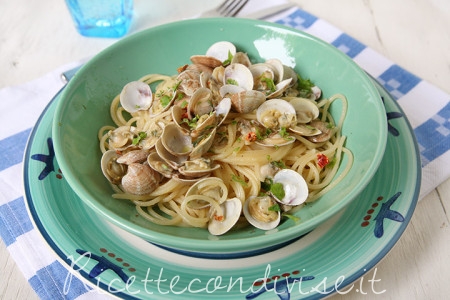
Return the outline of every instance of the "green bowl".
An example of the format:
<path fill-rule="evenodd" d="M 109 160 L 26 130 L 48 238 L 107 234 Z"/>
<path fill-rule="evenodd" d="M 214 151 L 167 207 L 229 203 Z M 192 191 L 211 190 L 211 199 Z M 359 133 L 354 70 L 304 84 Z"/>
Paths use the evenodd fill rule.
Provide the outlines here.
<path fill-rule="evenodd" d="M 385 110 L 379 94 L 366 74 L 347 56 L 329 44 L 305 33 L 276 24 L 248 19 L 224 18 L 186 20 L 151 28 L 123 39 L 98 54 L 80 69 L 65 89 L 57 106 L 53 124 L 53 139 L 56 158 L 65 178 L 75 193 L 100 216 L 131 233 L 158 245 L 193 255 L 209 255 L 222 257 L 251 255 L 279 247 L 309 232 L 343 209 L 364 189 L 375 173 L 383 157 L 387 139 L 387 124 Z M 348 99 L 349 107 L 342 131 L 347 137 L 346 145 L 354 154 L 354 163 L 348 175 L 328 193 L 296 213 L 300 222 L 285 221 L 275 230 L 267 232 L 250 227 L 231 231 L 222 236 L 211 236 L 207 229 L 174 227 L 156 225 L 138 216 L 133 204 L 127 201 L 112 199 L 112 188 L 102 174 L 100 167 L 101 154 L 98 144 L 97 133 L 100 127 L 106 124 L 113 124 L 109 114 L 109 107 L 112 100 L 127 82 L 135 80 L 149 73 L 176 74 L 177 67 L 188 63 L 191 55 L 204 53 L 211 44 L 223 40 L 232 41 L 240 51 L 247 52 L 252 59 L 259 61 L 271 58 L 278 58 L 285 64 L 292 67 L 303 76 L 309 78 L 321 88 L 325 97 L 338 93 L 344 94 Z M 332 105 L 332 114 L 337 117 L 341 111 L 338 103 Z"/>

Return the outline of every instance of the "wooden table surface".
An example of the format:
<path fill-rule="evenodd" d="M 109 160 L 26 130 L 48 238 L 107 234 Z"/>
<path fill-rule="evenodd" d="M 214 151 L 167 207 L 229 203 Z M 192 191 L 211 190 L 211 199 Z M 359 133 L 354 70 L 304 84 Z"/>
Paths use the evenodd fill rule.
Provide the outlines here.
<path fill-rule="evenodd" d="M 329 22 L 404 68 L 435 85 L 450 94 L 450 0 L 342 0 L 338 1 L 320 0 L 294 0 L 300 7 Z M 364 293 L 358 288 L 360 283 L 355 283 L 355 288 L 348 295 L 334 295 L 331 299 L 381 299 L 372 289 L 368 280 L 376 275 L 378 290 L 384 290 L 383 299 L 448 299 L 450 294 L 450 230 L 449 225 L 450 203 L 450 180 L 446 180 L 420 201 L 406 231 L 391 252 L 361 281 Z M 0 2 L 0 88 L 12 85 L 18 85 L 39 77 L 67 63 L 90 57 L 116 41 L 112 39 L 85 38 L 76 33 L 63 1 L 52 0 L 38 1 L 16 0 Z M 190 0 L 188 5 L 182 0 L 165 1 L 135 0 L 136 15 L 131 32 L 135 32 L 152 26 L 189 17 L 205 9 L 215 7 L 221 0 L 208 1 Z M 0 240 L 0 299 L 34 299 L 38 298 L 10 256 L 4 244 Z"/>

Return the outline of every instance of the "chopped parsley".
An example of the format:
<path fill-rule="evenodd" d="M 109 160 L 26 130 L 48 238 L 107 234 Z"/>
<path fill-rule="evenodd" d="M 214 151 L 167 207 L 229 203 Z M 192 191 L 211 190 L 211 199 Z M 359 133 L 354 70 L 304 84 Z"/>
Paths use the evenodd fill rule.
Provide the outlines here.
<path fill-rule="evenodd" d="M 247 187 L 248 185 L 246 181 L 245 183 L 245 180 L 240 177 L 233 174 L 231 179 L 235 182 L 236 182 L 240 184 L 244 187 Z"/>
<path fill-rule="evenodd" d="M 283 161 L 279 160 L 280 161 L 272 161 L 271 163 L 272 165 L 281 169 L 287 168 Z"/>
<path fill-rule="evenodd" d="M 277 203 L 273 205 L 268 208 L 268 211 L 273 211 L 277 212 L 280 211 L 280 207 Z"/>
<path fill-rule="evenodd" d="M 133 138 L 132 143 L 133 145 L 137 145 L 141 140 L 146 138 L 147 137 L 147 133 L 145 132 L 139 132 L 137 137 Z"/>
<path fill-rule="evenodd" d="M 181 108 L 186 108 L 188 104 L 188 103 L 185 99 L 180 105 Z M 181 95 L 183 94 L 178 94 Z"/>
<path fill-rule="evenodd" d="M 188 124 L 188 125 L 191 129 L 195 129 L 197 125 L 198 119 L 199 121 L 199 117 L 198 115 L 196 116 L 190 120 L 187 118 L 183 118 L 182 123 L 184 123 Z"/>
<path fill-rule="evenodd" d="M 277 199 L 281 200 L 285 197 L 285 193 L 284 188 L 282 183 L 272 183 L 270 187 L 270 191 Z"/>
<path fill-rule="evenodd" d="M 224 61 L 222 63 L 223 66 L 227 66 L 227 65 L 231 64 L 231 62 L 233 58 L 233 56 L 231 52 L 229 50 L 228 53 L 228 58 Z"/>
<path fill-rule="evenodd" d="M 229 77 L 226 81 L 227 84 L 234 85 L 238 86 L 239 85 L 237 81 L 234 79 L 230 78 Z"/>
<path fill-rule="evenodd" d="M 303 79 L 298 73 L 297 75 L 298 80 L 297 83 L 297 88 L 299 91 L 299 95 L 300 97 L 309 98 L 309 97 L 312 93 L 312 90 L 311 90 L 314 85 L 309 79 Z"/>
<path fill-rule="evenodd" d="M 294 138 L 290 136 L 288 132 L 286 127 L 281 127 L 280 131 L 279 132 L 280 136 L 284 138 L 286 140 L 291 140 Z"/>
<path fill-rule="evenodd" d="M 161 104 L 164 108 L 165 107 L 170 103 L 171 99 L 168 95 L 162 95 L 160 99 Z"/>
<path fill-rule="evenodd" d="M 263 82 L 266 84 L 268 91 L 269 89 L 268 93 L 270 94 L 276 91 L 276 87 L 274 82 L 273 79 L 265 77 L 262 77 L 261 80 Z"/>
<path fill-rule="evenodd" d="M 300 218 L 296 216 L 290 214 L 284 213 L 282 213 L 282 216 L 287 217 L 289 219 L 293 220 L 295 222 L 299 222 L 300 220 Z"/>

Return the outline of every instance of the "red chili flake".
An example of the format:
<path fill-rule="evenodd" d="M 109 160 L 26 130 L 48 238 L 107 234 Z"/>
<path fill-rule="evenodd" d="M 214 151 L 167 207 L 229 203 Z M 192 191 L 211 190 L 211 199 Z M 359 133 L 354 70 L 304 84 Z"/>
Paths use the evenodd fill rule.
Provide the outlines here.
<path fill-rule="evenodd" d="M 215 220 L 220 222 L 224 220 L 224 216 L 220 216 L 214 215 L 214 218 Z"/>
<path fill-rule="evenodd" d="M 183 112 L 181 118 L 182 119 L 187 119 L 188 117 L 187 111 L 185 112 Z"/>
<path fill-rule="evenodd" d="M 177 72 L 180 73 L 186 70 L 188 66 L 187 64 L 184 65 L 177 68 Z"/>
<path fill-rule="evenodd" d="M 323 168 L 327 165 L 329 164 L 329 160 L 327 156 L 321 153 L 318 153 L 317 156 L 318 162 L 317 162 L 319 167 L 322 168 Z"/>
<path fill-rule="evenodd" d="M 256 141 L 257 137 L 256 133 L 254 132 L 249 132 L 245 137 L 246 140 L 250 142 L 252 142 Z"/>

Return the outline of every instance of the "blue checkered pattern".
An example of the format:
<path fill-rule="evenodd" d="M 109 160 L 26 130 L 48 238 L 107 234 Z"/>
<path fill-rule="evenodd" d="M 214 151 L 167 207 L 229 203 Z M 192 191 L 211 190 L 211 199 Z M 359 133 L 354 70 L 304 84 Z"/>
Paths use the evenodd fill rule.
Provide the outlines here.
<path fill-rule="evenodd" d="M 412 90 L 421 80 L 416 76 L 396 65 L 392 65 L 376 79 L 385 87 L 394 98 L 394 99 L 398 99 L 402 97 Z"/>
<path fill-rule="evenodd" d="M 424 166 L 446 152 L 450 149 L 450 103 L 427 121 L 416 128 L 414 131 L 417 138 L 421 155 L 422 165 Z"/>
<path fill-rule="evenodd" d="M 318 20 L 318 18 L 302 10 L 296 10 L 296 11 L 280 20 L 279 20 L 275 22 L 289 27 L 290 27 L 301 30 L 304 30 L 308 28 Z"/>
<path fill-rule="evenodd" d="M 439 160 L 450 148 L 450 95 L 444 100 L 448 103 L 440 107 L 431 117 L 417 125 L 414 129 L 419 145 L 423 167 L 426 168 L 430 163 Z M 27 279 L 41 299 L 76 299 L 88 291 L 81 281 L 76 278 L 72 278 L 71 288 L 68 294 L 64 294 L 64 284 L 67 272 L 59 261 L 55 260 L 45 266 L 32 270 L 34 275 Z M 0 195 L 0 235 L 7 247 L 18 247 L 21 242 L 34 228 L 27 214 L 23 197 Z M 393 96 L 398 101 L 405 99 L 415 91 L 421 83 L 421 79 L 393 63 L 386 66 L 376 74 L 372 74 Z M 27 139 L 32 129 L 29 128 L 0 140 L 0 175 L 6 174 L 12 169 L 21 164 Z M 307 32 L 311 30 L 320 38 L 325 39 L 326 32 L 322 31 L 325 36 L 320 36 L 320 29 L 324 21 L 300 9 L 295 9 L 275 22 Z M 329 43 L 356 61 L 368 48 L 350 36 L 340 31 L 336 28 L 332 28 L 335 39 Z M 361 66 L 369 71 L 371 64 L 377 64 L 377 58 L 371 58 L 362 62 Z M 423 99 L 425 106 L 428 99 Z M 327 24 L 327 28 L 331 29 L 331 25 Z M 31 255 L 29 259 L 33 259 L 32 253 Z M 34 265 L 28 267 L 33 269 Z"/>

